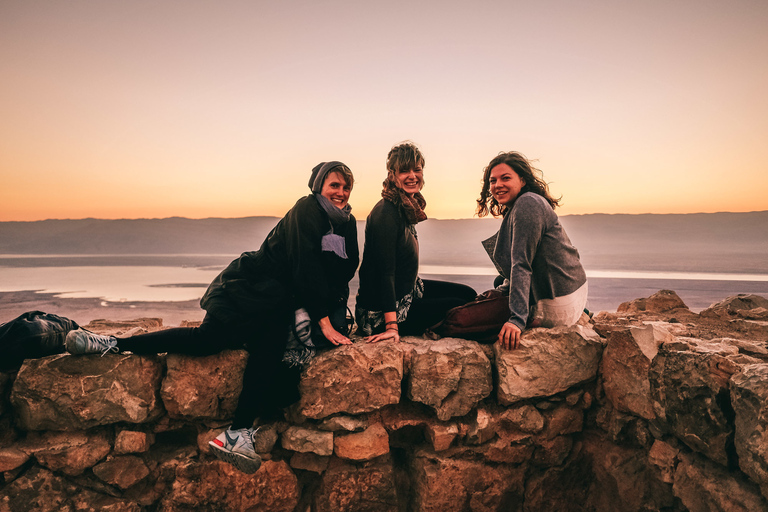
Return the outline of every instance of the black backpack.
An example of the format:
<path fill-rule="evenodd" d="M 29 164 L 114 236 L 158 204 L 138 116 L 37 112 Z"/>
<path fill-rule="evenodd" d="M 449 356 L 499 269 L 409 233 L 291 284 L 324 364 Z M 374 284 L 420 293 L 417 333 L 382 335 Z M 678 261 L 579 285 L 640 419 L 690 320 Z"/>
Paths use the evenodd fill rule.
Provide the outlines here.
<path fill-rule="evenodd" d="M 35 358 L 61 353 L 65 351 L 64 341 L 68 332 L 79 328 L 78 324 L 71 320 L 60 316 L 39 311 L 32 311 L 23 314 L 16 318 L 0 326 L 0 372 L 15 371 L 20 367 L 24 359 Z"/>

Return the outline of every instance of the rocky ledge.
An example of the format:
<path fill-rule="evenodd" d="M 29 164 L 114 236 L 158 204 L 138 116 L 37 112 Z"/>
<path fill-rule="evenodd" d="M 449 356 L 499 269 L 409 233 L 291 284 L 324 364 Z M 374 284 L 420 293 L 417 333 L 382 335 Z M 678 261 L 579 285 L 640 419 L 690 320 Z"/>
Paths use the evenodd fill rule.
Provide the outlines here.
<path fill-rule="evenodd" d="M 0 374 L 0 511 L 98 510 L 127 511 L 258 510 L 281 511 L 653 511 L 768 511 L 768 300 L 757 296 L 733 296 L 695 315 L 674 292 L 662 291 L 622 305 L 616 314 L 603 312 L 573 328 L 530 330 L 517 351 L 507 351 L 465 340 L 405 338 L 401 343 L 355 344 L 319 354 L 302 375 L 300 401 L 287 410 L 286 420 L 264 425 L 257 447 L 265 460 L 259 472 L 247 476 L 211 456 L 206 445 L 228 422 L 237 401 L 246 352 L 230 351 L 209 357 L 116 355 L 80 356 L 57 355 L 25 362 L 16 374 Z M 87 327 L 102 334 L 162 328 L 162 321 L 147 319 L 123 323 L 95 322 Z"/>

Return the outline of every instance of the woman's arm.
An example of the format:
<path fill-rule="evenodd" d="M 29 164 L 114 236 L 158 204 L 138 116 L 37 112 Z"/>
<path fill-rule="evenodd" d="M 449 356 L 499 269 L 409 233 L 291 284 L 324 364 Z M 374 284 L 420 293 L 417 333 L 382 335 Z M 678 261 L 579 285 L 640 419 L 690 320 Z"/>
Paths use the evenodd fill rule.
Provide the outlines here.
<path fill-rule="evenodd" d="M 398 324 L 397 319 L 397 315 L 395 311 L 389 311 L 384 313 L 385 331 L 376 335 L 368 337 L 366 341 L 372 343 L 390 339 L 396 342 L 400 341 Z"/>
<path fill-rule="evenodd" d="M 524 194 L 518 198 L 510 214 L 512 218 L 511 227 L 512 231 L 510 284 L 509 293 L 510 320 L 505 324 L 499 335 L 499 343 L 505 348 L 516 348 L 519 343 L 520 336 L 527 322 L 530 306 L 529 301 L 531 286 L 533 261 L 535 257 L 538 245 L 543 235 L 545 228 L 544 216 L 542 211 L 543 203 L 531 194 Z"/>
<path fill-rule="evenodd" d="M 350 339 L 335 330 L 330 321 L 328 316 L 322 318 L 317 322 L 325 338 L 335 345 L 347 345 L 352 343 Z"/>

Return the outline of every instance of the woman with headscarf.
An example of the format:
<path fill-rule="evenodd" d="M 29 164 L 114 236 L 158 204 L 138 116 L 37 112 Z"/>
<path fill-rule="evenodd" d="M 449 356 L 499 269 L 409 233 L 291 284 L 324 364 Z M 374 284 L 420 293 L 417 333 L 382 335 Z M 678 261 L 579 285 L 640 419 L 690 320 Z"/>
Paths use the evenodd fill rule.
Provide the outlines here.
<path fill-rule="evenodd" d="M 359 263 L 356 222 L 348 202 L 354 181 L 351 171 L 341 161 L 319 163 L 313 170 L 308 185 L 313 193 L 298 200 L 268 235 L 258 251 L 243 253 L 215 278 L 201 299 L 201 307 L 207 312 L 200 327 L 181 327 L 125 338 L 100 336 L 82 330 L 72 331 L 65 342 L 71 354 L 81 354 L 129 351 L 137 354 L 176 353 L 201 356 L 214 354 L 226 349 L 244 348 L 250 353 L 244 373 L 242 390 L 231 426 L 210 443 L 212 453 L 246 473 L 254 473 L 262 462 L 254 448 L 254 424 L 257 418 L 268 418 L 298 398 L 297 386 L 300 367 L 295 359 L 285 359 L 287 340 L 296 338 L 300 328 L 311 333 L 301 337 L 312 346 L 349 344 L 346 308 L 349 291 L 348 285 Z"/>
<path fill-rule="evenodd" d="M 421 335 L 430 327 L 442 320 L 448 310 L 472 300 L 477 294 L 471 287 L 462 284 L 433 280 L 423 280 L 418 277 L 419 249 L 416 224 L 427 219 L 425 211 L 426 202 L 422 194 L 425 159 L 419 149 L 410 141 L 392 147 L 387 158 L 387 177 L 383 183 L 382 199 L 375 205 L 366 221 L 364 254 L 359 274 L 359 285 L 355 315 L 359 333 L 369 336 L 367 341 L 374 342 L 389 339 L 399 341 L 400 335 Z"/>

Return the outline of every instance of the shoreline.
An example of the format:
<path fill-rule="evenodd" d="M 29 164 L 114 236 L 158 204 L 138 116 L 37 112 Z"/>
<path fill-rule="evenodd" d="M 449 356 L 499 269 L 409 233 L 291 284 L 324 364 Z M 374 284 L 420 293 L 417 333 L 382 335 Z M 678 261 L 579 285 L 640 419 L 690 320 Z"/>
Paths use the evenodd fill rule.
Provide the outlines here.
<path fill-rule="evenodd" d="M 11 320 L 26 312 L 38 310 L 68 318 L 82 325 L 86 325 L 94 320 L 105 319 L 117 321 L 145 318 L 161 318 L 164 327 L 178 326 L 184 321 L 201 321 L 206 313 L 200 308 L 199 300 L 175 301 L 126 301 L 112 302 L 97 298 L 80 298 L 58 297 L 56 293 L 27 291 L 0 292 L 0 324 Z"/>

